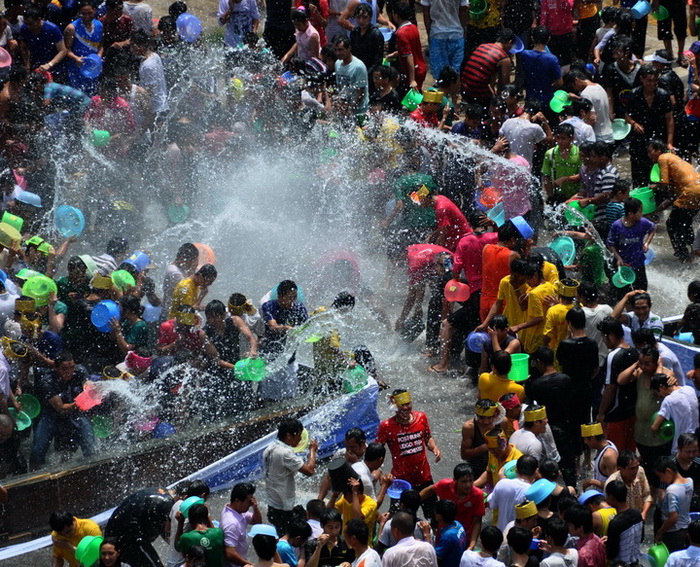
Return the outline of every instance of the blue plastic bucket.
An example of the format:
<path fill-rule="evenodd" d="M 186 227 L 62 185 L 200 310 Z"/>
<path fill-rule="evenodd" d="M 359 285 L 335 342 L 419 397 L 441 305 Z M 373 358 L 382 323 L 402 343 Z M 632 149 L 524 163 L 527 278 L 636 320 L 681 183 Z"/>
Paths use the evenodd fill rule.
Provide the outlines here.
<path fill-rule="evenodd" d="M 629 10 L 634 19 L 640 19 L 649 14 L 652 8 L 651 3 L 645 0 L 640 0 Z"/>
<path fill-rule="evenodd" d="M 111 300 L 103 300 L 94 307 L 91 314 L 91 323 L 102 332 L 107 332 L 111 331 L 110 322 L 113 317 L 120 320 L 121 315 L 119 305 L 115 302 Z"/>
<path fill-rule="evenodd" d="M 141 251 L 135 251 L 129 258 L 124 261 L 132 265 L 140 272 L 149 266 L 150 262 L 149 256 L 145 253 Z"/>
<path fill-rule="evenodd" d="M 80 68 L 80 74 L 89 79 L 96 79 L 102 72 L 103 66 L 103 62 L 101 58 L 98 54 L 94 53 L 86 56 L 83 60 L 83 63 Z"/>
<path fill-rule="evenodd" d="M 487 217 L 495 223 L 499 227 L 503 225 L 506 221 L 506 217 L 503 200 L 501 201 L 492 208 L 487 212 Z"/>
<path fill-rule="evenodd" d="M 54 211 L 54 222 L 57 229 L 64 238 L 75 236 L 79 236 L 83 231 L 85 227 L 85 219 L 83 214 L 78 208 L 66 205 L 61 205 Z"/>
<path fill-rule="evenodd" d="M 465 346 L 472 352 L 477 353 L 481 353 L 484 345 L 491 339 L 488 333 L 482 332 L 471 332 L 467 337 L 465 341 Z"/>
<path fill-rule="evenodd" d="M 521 235 L 525 239 L 531 239 L 534 235 L 534 230 L 522 216 L 515 216 L 511 220 Z"/>
<path fill-rule="evenodd" d="M 645 262 L 644 260 L 645 265 L 647 265 L 651 263 L 654 259 L 656 255 L 656 254 L 653 248 L 649 247 L 649 248 L 645 254 Z"/>
<path fill-rule="evenodd" d="M 402 493 L 403 492 L 412 488 L 412 485 L 407 481 L 400 479 L 395 479 L 392 484 L 388 488 L 386 493 L 390 498 L 395 499 L 399 499 Z"/>
<path fill-rule="evenodd" d="M 380 27 L 379 30 L 381 32 L 385 42 L 389 42 L 393 36 L 394 35 L 394 31 L 390 28 L 386 27 Z"/>

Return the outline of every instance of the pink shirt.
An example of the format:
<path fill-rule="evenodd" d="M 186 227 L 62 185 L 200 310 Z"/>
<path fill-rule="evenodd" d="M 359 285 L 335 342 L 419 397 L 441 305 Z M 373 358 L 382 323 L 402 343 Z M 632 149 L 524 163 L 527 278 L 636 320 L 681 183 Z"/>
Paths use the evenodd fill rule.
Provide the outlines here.
<path fill-rule="evenodd" d="M 552 35 L 562 35 L 573 32 L 573 14 L 574 0 L 543 0 L 541 4 L 540 21 L 540 25 L 548 28 Z"/>
<path fill-rule="evenodd" d="M 600 538 L 596 535 L 592 533 L 590 535 L 580 538 L 576 544 L 579 555 L 578 562 L 578 567 L 605 567 L 607 563 L 607 556 L 605 546 Z"/>
<path fill-rule="evenodd" d="M 455 277 L 459 277 L 460 272 L 464 270 L 469 285 L 472 293 L 481 289 L 482 282 L 483 248 L 488 244 L 495 244 L 498 240 L 498 235 L 495 231 L 485 233 L 474 233 L 464 236 L 459 242 L 455 252 L 453 270 Z"/>
<path fill-rule="evenodd" d="M 446 228 L 446 239 L 444 243 L 445 248 L 454 251 L 460 239 L 473 231 L 461 210 L 449 199 L 441 195 L 437 195 L 434 200 L 434 206 L 438 229 Z"/>
<path fill-rule="evenodd" d="M 318 31 L 310 24 L 304 32 L 295 31 L 295 36 L 298 47 L 297 50 L 297 56 L 305 61 L 309 61 L 314 57 L 319 57 L 319 52 L 311 52 L 310 47 L 311 38 L 315 36 L 318 40 L 318 45 L 320 49 L 320 37 Z"/>
<path fill-rule="evenodd" d="M 519 155 L 514 155 L 508 160 L 512 163 L 518 166 L 517 171 L 514 172 L 512 168 L 507 169 L 494 162 L 491 169 L 492 181 L 492 185 L 498 188 L 502 195 L 505 213 L 508 219 L 518 216 L 523 215 L 529 211 L 531 207 L 529 194 L 530 182 L 530 164 L 525 158 Z"/>

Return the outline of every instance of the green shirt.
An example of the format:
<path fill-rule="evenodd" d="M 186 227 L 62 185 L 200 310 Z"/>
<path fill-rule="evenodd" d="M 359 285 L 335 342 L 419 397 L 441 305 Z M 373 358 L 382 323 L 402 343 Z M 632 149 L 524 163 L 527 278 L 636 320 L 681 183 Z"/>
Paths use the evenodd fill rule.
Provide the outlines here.
<path fill-rule="evenodd" d="M 403 201 L 403 208 L 400 225 L 416 228 L 431 227 L 436 226 L 437 222 L 434 207 L 422 207 L 412 201 L 410 195 L 424 184 L 429 187 L 434 187 L 434 182 L 430 176 L 423 174 L 409 174 L 400 177 L 394 184 L 395 194 L 396 201 Z"/>
<path fill-rule="evenodd" d="M 182 534 L 176 546 L 177 550 L 184 554 L 191 548 L 195 546 L 200 546 L 205 549 L 206 561 L 207 567 L 223 567 L 224 551 L 224 540 L 223 531 L 218 528 L 210 528 L 203 532 L 195 530 Z"/>
<path fill-rule="evenodd" d="M 125 320 L 121 324 L 121 328 L 123 336 L 126 342 L 135 348 L 147 346 L 148 338 L 148 326 L 146 322 L 142 320 L 139 320 L 134 323 Z"/>
<path fill-rule="evenodd" d="M 67 276 L 64 276 L 56 280 L 57 290 L 57 295 L 59 300 L 64 302 L 67 301 L 70 293 L 76 293 L 85 298 L 90 292 L 89 281 L 87 277 L 79 284 L 75 285 L 70 282 Z"/>
<path fill-rule="evenodd" d="M 559 146 L 556 146 L 546 152 L 543 163 L 541 172 L 543 176 L 549 178 L 553 181 L 561 177 L 576 175 L 579 173 L 582 162 L 580 156 L 578 147 L 572 144 L 568 158 L 563 158 L 559 152 Z M 564 182 L 561 187 L 553 187 L 554 193 L 568 199 L 577 193 L 580 188 L 580 183 L 570 182 Z"/>

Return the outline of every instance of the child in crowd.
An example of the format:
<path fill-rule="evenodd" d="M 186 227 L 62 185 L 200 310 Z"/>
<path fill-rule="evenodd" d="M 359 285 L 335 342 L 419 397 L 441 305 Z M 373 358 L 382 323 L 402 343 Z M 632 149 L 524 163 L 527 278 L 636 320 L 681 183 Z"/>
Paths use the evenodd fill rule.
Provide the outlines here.
<path fill-rule="evenodd" d="M 606 208 L 606 219 L 608 224 L 611 225 L 616 221 L 625 216 L 624 207 L 624 202 L 629 196 L 631 185 L 630 181 L 627 179 L 618 179 L 613 186 L 610 196 L 610 202 L 607 203 Z"/>
<path fill-rule="evenodd" d="M 286 533 L 281 537 L 277 543 L 277 551 L 283 563 L 287 564 L 291 567 L 295 567 L 299 564 L 297 549 L 300 552 L 304 545 L 311 536 L 312 532 L 311 528 L 305 520 L 299 519 L 293 519 L 290 523 Z"/>
<path fill-rule="evenodd" d="M 481 532 L 480 540 L 481 544 L 481 551 L 469 550 L 464 551 L 459 567 L 505 567 L 503 563 L 493 558 L 499 549 L 503 541 L 503 533 L 496 526 L 486 526 Z"/>

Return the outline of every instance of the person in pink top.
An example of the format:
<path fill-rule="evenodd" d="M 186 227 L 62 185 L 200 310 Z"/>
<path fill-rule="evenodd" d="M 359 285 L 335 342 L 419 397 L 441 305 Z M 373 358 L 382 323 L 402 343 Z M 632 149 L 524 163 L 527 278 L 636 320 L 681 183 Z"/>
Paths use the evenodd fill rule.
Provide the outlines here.
<path fill-rule="evenodd" d="M 471 295 L 461 308 L 450 315 L 442 321 L 440 332 L 440 343 L 439 362 L 428 369 L 432 372 L 445 374 L 449 369 L 450 347 L 455 328 L 466 333 L 474 329 L 480 322 L 479 310 L 480 306 L 483 260 L 482 262 L 483 248 L 488 244 L 496 244 L 498 237 L 497 232 L 486 232 L 487 218 L 483 213 L 477 212 L 470 215 L 470 222 L 474 228 L 473 232 L 460 239 L 454 255 L 453 273 L 455 278 L 465 281 L 470 287 Z M 470 353 L 475 355 L 470 364 L 471 368 L 479 368 L 479 354 Z"/>
<path fill-rule="evenodd" d="M 568 71 L 568 67 L 572 61 L 572 52 L 574 44 L 574 21 L 573 16 L 574 0 L 542 0 L 540 8 L 540 18 L 539 25 L 544 26 L 552 33 L 548 47 L 551 53 L 555 55 L 559 60 L 560 67 L 563 73 Z"/>
<path fill-rule="evenodd" d="M 433 207 L 435 211 L 437 224 L 436 228 L 427 240 L 431 243 L 446 247 L 450 252 L 455 250 L 460 239 L 473 231 L 466 218 L 459 208 L 448 198 L 442 195 L 433 195 L 424 184 L 411 197 L 416 203 L 425 208 Z"/>
<path fill-rule="evenodd" d="M 305 61 L 309 61 L 313 58 L 320 58 L 320 36 L 317 30 L 311 24 L 309 18 L 309 14 L 304 7 L 292 10 L 291 19 L 295 29 L 295 34 L 296 42 L 284 56 L 281 61 L 285 63 L 295 56 Z"/>
<path fill-rule="evenodd" d="M 530 163 L 523 157 L 511 151 L 508 140 L 500 136 L 491 151 L 503 157 L 518 168 L 506 167 L 499 163 L 493 163 L 491 169 L 491 176 L 492 186 L 497 187 L 503 197 L 503 202 L 506 219 L 524 215 L 531 210 L 529 188 L 530 190 Z"/>

